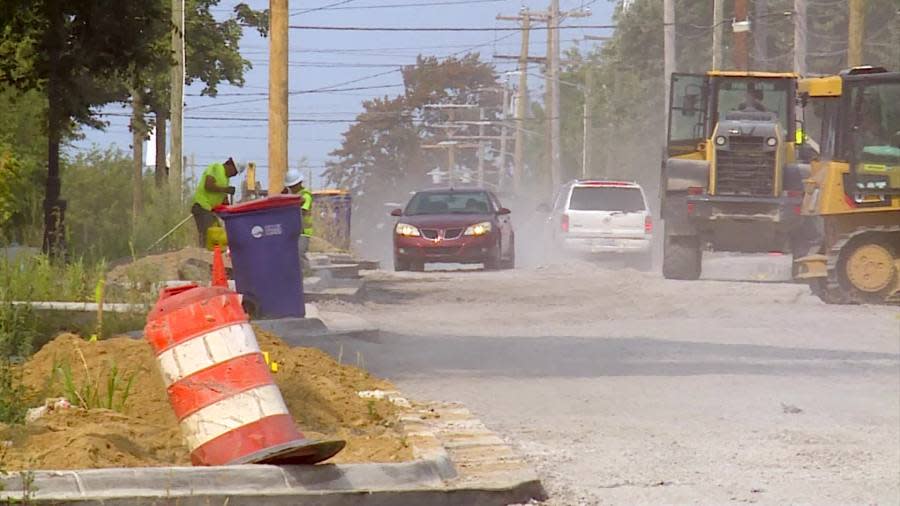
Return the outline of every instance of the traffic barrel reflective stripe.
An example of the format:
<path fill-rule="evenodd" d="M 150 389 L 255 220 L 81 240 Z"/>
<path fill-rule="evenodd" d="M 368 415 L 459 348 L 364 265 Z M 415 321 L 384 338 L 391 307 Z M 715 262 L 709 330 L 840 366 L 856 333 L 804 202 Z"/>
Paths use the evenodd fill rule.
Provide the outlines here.
<path fill-rule="evenodd" d="M 240 296 L 221 287 L 202 288 L 196 287 L 165 291 L 148 319 L 145 335 L 156 353 L 169 398 L 195 465 L 218 465 L 260 462 L 277 463 L 313 463 L 329 458 L 343 448 L 343 441 L 313 442 L 305 439 L 297 429 L 278 388 L 275 384 L 241 304 Z"/>

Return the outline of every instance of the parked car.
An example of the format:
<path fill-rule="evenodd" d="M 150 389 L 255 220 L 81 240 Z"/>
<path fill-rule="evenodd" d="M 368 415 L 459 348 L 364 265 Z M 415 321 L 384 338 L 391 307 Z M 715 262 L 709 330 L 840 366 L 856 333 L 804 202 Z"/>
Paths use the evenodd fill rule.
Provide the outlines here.
<path fill-rule="evenodd" d="M 396 271 L 416 270 L 421 271 L 427 263 L 458 263 L 471 264 L 482 263 L 486 269 L 510 269 L 515 267 L 515 237 L 510 217 L 510 210 L 502 206 L 494 193 L 483 189 L 448 189 L 423 190 L 414 194 L 404 209 L 395 209 L 391 214 L 399 219 L 393 228 L 394 266 Z"/>
<path fill-rule="evenodd" d="M 652 241 L 653 221 L 643 189 L 637 183 L 622 181 L 588 180 L 576 180 L 562 186 L 555 196 L 548 220 L 553 248 L 563 252 L 621 258 L 639 269 L 649 270 L 652 262 Z"/>

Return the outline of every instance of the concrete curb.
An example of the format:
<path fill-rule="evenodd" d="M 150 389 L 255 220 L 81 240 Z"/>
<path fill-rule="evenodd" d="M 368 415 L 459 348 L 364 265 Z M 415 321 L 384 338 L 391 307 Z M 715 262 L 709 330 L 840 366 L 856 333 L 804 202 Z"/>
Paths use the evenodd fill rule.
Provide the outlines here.
<path fill-rule="evenodd" d="M 462 406 L 449 404 L 433 404 L 413 410 L 401 419 L 416 460 L 404 463 L 300 466 L 276 466 L 254 465 L 215 467 L 118 468 L 70 471 L 42 471 L 6 475 L 0 478 L 0 500 L 38 505 L 159 505 L 200 506 L 219 505 L 380 506 L 459 506 L 463 505 L 498 506 L 544 499 L 546 495 L 534 471 L 494 434 L 489 431 Z"/>
<path fill-rule="evenodd" d="M 320 312 L 314 304 L 306 304 L 306 318 L 290 318 L 255 320 L 250 322 L 265 330 L 283 336 L 326 337 L 332 337 L 365 334 L 376 334 L 380 330 L 363 318 L 348 313 L 334 312 Z"/>

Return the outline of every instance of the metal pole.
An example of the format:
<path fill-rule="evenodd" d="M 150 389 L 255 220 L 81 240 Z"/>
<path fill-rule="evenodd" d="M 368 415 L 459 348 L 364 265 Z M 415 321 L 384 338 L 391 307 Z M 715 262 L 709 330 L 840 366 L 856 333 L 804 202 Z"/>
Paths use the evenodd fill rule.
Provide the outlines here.
<path fill-rule="evenodd" d="M 478 175 L 479 185 L 483 187 L 485 179 L 484 174 L 485 150 L 484 142 L 483 138 L 485 134 L 485 127 L 484 123 L 485 117 L 484 109 L 482 106 L 479 110 L 479 116 L 480 122 L 479 126 L 478 157 Z"/>
<path fill-rule="evenodd" d="M 734 39 L 734 52 L 733 56 L 735 69 L 742 70 L 749 70 L 749 31 L 743 30 L 739 31 L 735 31 L 733 35 Z M 735 0 L 734 7 L 734 18 L 736 22 L 744 22 L 748 21 L 748 0 Z"/>
<path fill-rule="evenodd" d="M 170 185 L 175 193 L 180 196 L 183 192 L 182 181 L 183 166 L 182 162 L 183 150 L 183 115 L 185 71 L 184 38 L 184 0 L 172 0 L 172 34 L 171 43 L 175 64 L 172 68 L 171 77 L 171 138 L 170 175 L 169 179 Z"/>
<path fill-rule="evenodd" d="M 712 69 L 717 70 L 721 69 L 723 64 L 723 57 L 722 50 L 724 27 L 724 0 L 714 0 L 713 33 Z"/>
<path fill-rule="evenodd" d="M 586 66 L 583 121 L 583 155 L 581 177 L 586 179 L 592 173 L 591 166 L 591 156 L 592 122 L 591 105 L 593 89 L 593 70 L 589 62 Z"/>
<path fill-rule="evenodd" d="M 864 57 L 863 50 L 863 45 L 865 25 L 865 14 L 866 0 L 850 0 L 849 7 L 848 66 L 853 67 L 862 65 Z"/>
<path fill-rule="evenodd" d="M 288 164 L 288 0 L 270 0 L 270 37 L 269 88 L 269 102 L 268 177 L 269 195 L 278 195 L 284 187 L 284 179 Z"/>
<path fill-rule="evenodd" d="M 794 0 L 794 50 L 793 55 L 794 61 L 793 66 L 796 73 L 801 75 L 805 75 L 807 71 L 806 59 L 807 47 L 807 13 L 806 0 Z"/>
<path fill-rule="evenodd" d="M 503 87 L 503 96 L 502 115 L 499 166 L 497 168 L 498 172 L 497 183 L 499 188 L 504 188 L 504 179 L 506 174 L 507 140 L 507 122 L 509 118 L 509 95 L 508 78 Z"/>
<path fill-rule="evenodd" d="M 675 0 L 664 0 L 664 67 L 665 97 L 664 99 L 665 109 L 663 117 L 667 116 L 669 107 L 669 103 L 671 76 L 676 68 L 675 48 L 676 40 L 675 13 Z"/>

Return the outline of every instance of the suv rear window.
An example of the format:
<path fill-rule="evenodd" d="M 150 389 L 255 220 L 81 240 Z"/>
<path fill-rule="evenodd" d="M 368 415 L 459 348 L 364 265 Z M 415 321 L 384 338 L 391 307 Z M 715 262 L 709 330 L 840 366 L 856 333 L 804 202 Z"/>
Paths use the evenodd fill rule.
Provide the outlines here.
<path fill-rule="evenodd" d="M 584 211 L 607 211 L 638 212 L 646 210 L 642 193 L 639 188 L 619 187 L 577 187 L 573 188 L 569 206 L 569 210 Z"/>

